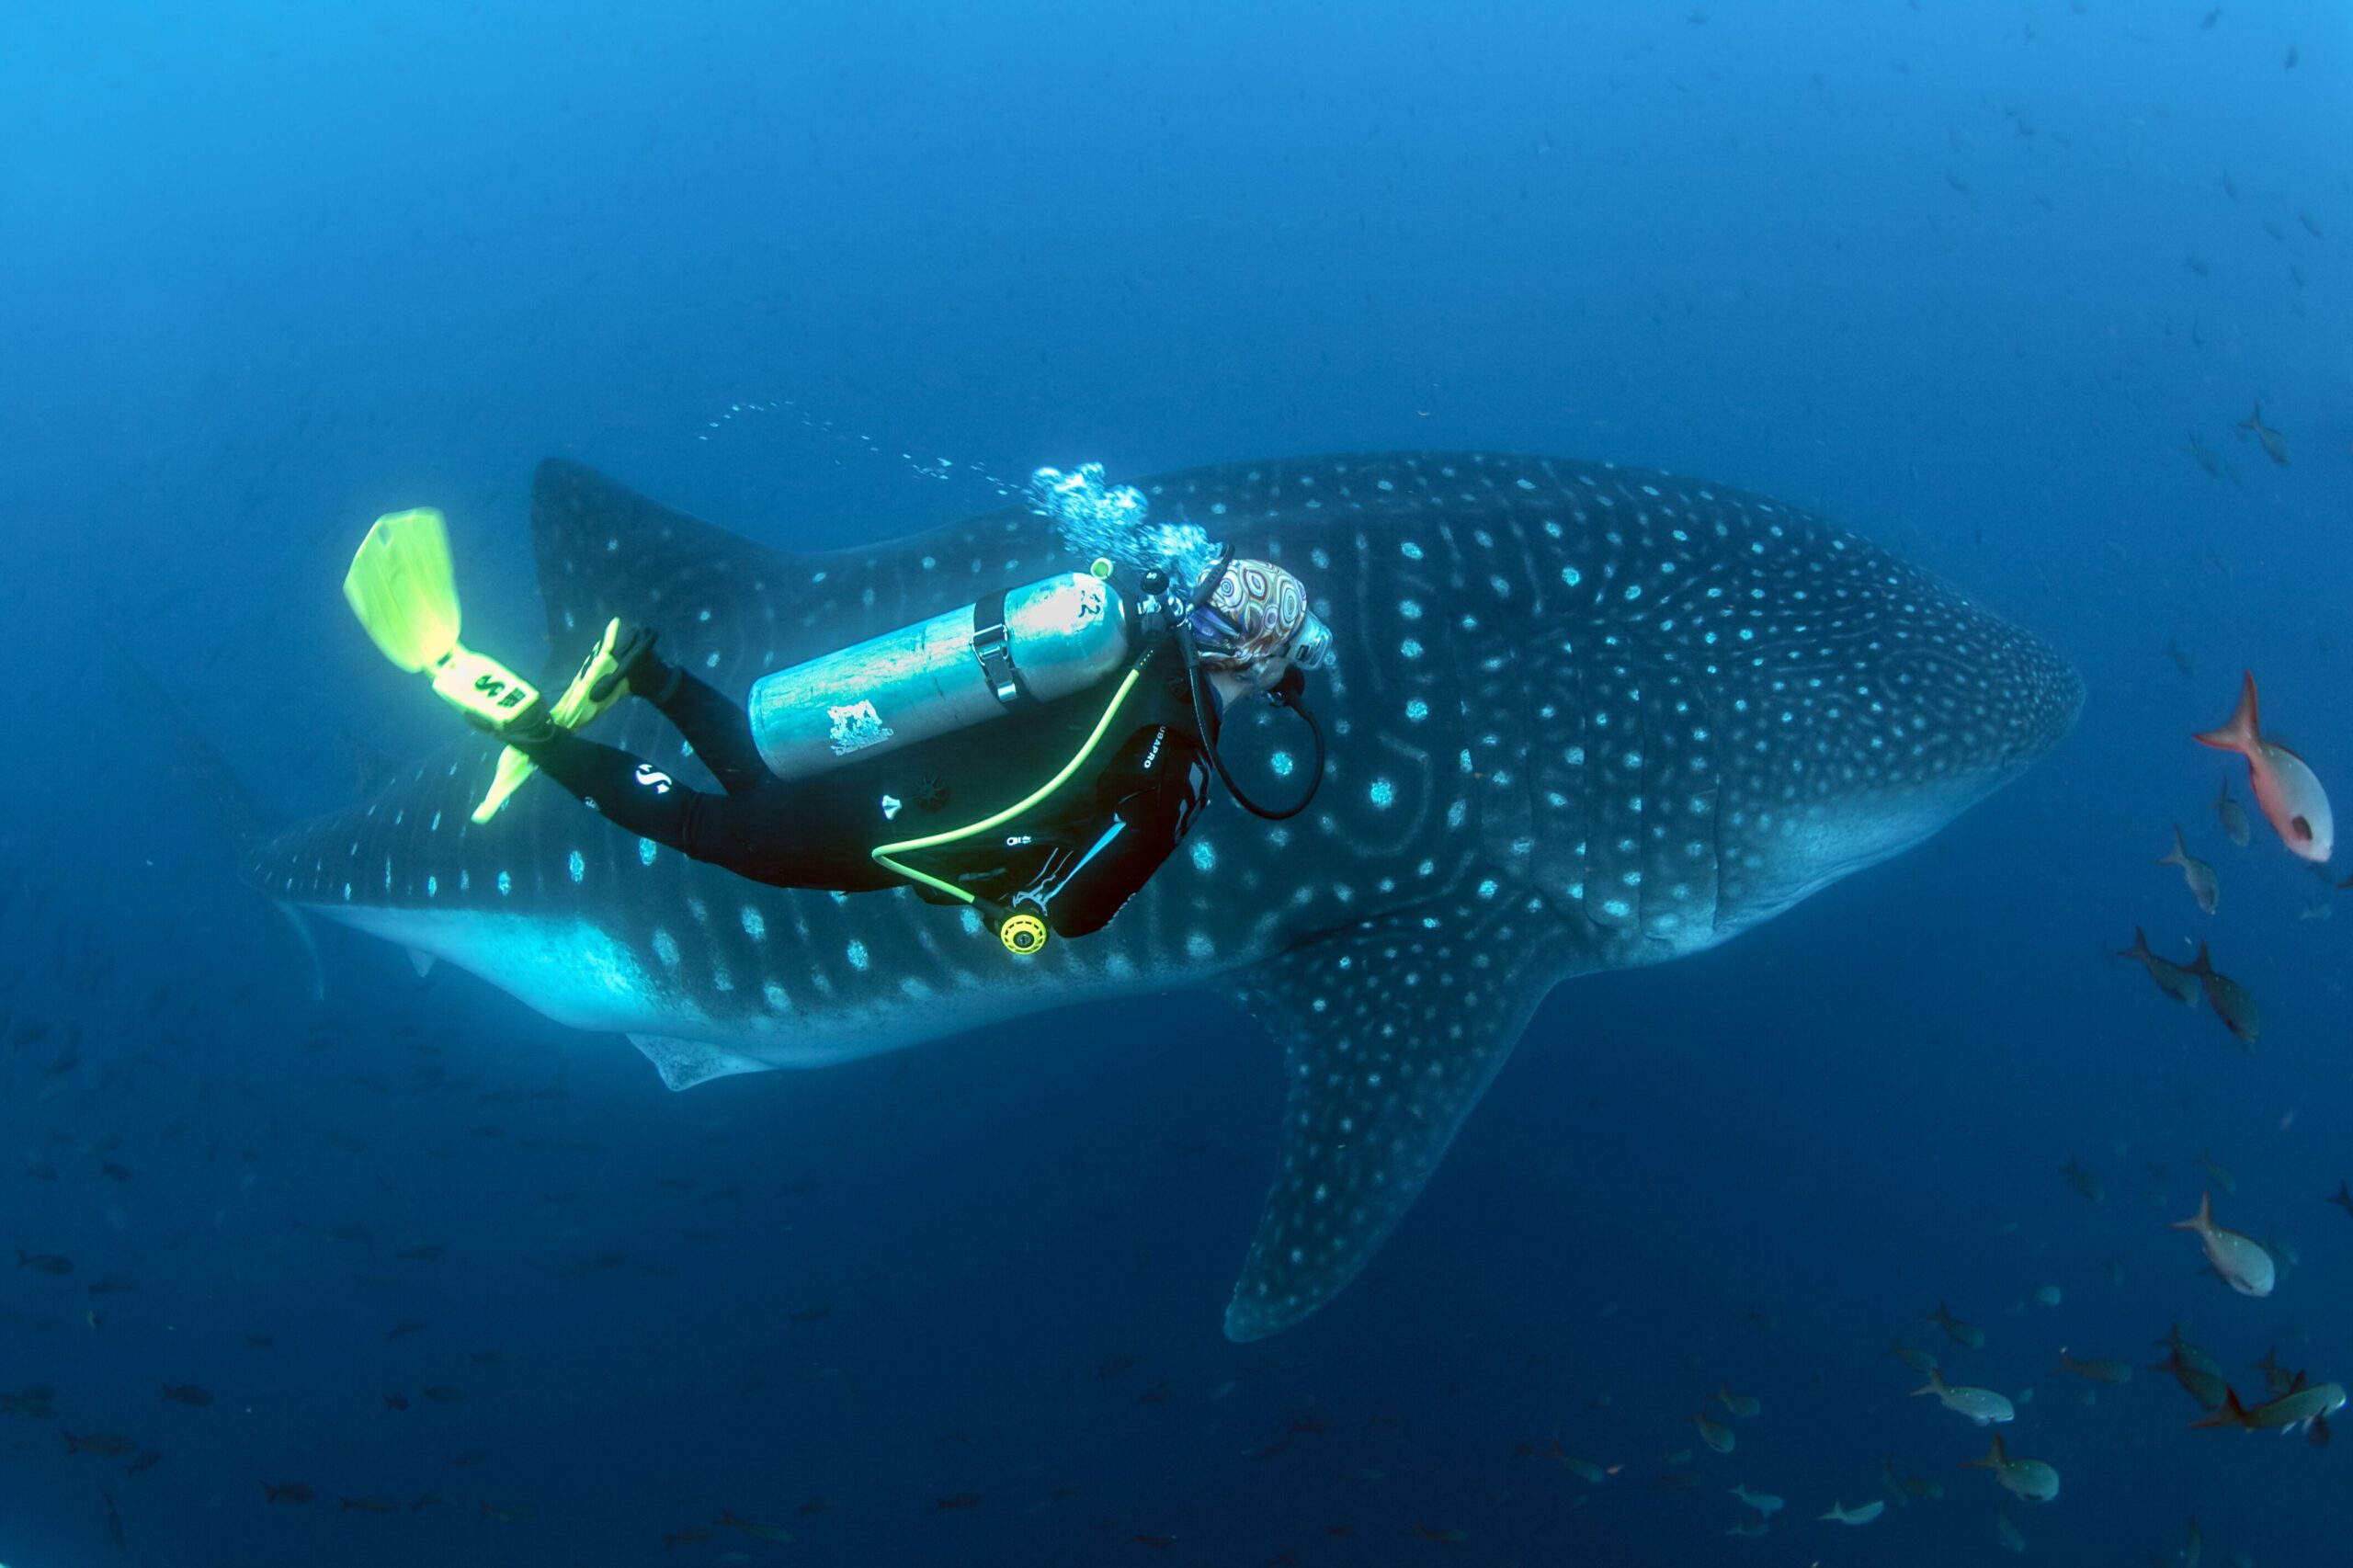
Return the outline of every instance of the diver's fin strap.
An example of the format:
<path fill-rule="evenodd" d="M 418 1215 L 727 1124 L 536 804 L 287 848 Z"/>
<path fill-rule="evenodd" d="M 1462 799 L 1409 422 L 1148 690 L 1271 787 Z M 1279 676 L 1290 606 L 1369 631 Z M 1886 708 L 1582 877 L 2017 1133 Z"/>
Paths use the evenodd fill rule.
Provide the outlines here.
<path fill-rule="evenodd" d="M 1011 658 L 1006 613 L 1007 592 L 1000 587 L 975 602 L 972 649 L 983 673 L 998 702 L 1006 707 L 1036 699 Z"/>
<path fill-rule="evenodd" d="M 538 700 L 540 693 L 532 685 L 493 658 L 456 645 L 432 670 L 431 684 L 436 693 L 473 721 L 494 731 L 509 724 Z"/>

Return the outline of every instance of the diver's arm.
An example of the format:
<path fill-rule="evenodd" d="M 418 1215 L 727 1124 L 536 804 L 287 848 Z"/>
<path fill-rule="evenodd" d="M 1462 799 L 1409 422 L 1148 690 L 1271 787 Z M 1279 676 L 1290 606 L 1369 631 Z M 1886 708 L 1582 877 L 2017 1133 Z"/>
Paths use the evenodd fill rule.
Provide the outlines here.
<path fill-rule="evenodd" d="M 1206 796 L 1209 774 L 1201 754 L 1186 732 L 1164 723 L 1139 731 L 1124 746 L 1099 783 L 1099 797 L 1109 806 L 1094 842 L 1079 848 L 1052 885 L 1042 891 L 1048 919 L 1057 935 L 1071 938 L 1097 932 L 1153 877 L 1185 835 Z"/>

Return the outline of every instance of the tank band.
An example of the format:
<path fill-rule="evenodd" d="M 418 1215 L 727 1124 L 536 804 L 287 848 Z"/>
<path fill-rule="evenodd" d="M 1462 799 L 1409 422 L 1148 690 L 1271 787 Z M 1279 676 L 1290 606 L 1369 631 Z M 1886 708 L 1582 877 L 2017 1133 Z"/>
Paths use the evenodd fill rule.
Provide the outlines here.
<path fill-rule="evenodd" d="M 1022 700 L 1034 700 L 1034 695 L 1011 658 L 1006 612 L 1007 592 L 1001 588 L 983 596 L 974 604 L 972 648 L 988 686 L 1001 705 L 1010 707 Z"/>

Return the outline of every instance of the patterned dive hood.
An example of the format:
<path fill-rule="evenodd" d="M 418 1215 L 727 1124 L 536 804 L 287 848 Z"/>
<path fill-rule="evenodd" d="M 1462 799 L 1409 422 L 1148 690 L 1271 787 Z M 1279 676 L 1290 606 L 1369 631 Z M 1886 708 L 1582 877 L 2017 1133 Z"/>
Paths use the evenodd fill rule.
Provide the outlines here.
<path fill-rule="evenodd" d="M 1233 673 L 1256 690 L 1269 690 L 1291 666 L 1313 670 L 1322 665 L 1329 651 L 1330 632 L 1308 607 L 1305 586 L 1290 572 L 1267 562 L 1239 558 L 1223 563 L 1216 585 L 1190 619 L 1207 666 Z"/>

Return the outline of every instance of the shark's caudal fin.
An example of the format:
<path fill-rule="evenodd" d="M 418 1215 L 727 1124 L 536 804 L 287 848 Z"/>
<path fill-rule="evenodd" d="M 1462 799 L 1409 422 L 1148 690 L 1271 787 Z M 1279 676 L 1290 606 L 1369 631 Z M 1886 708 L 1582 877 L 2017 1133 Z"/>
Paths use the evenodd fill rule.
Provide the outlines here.
<path fill-rule="evenodd" d="M 1229 1338 L 1248 1342 L 1277 1333 L 1316 1310 L 1352 1279 L 1401 1219 L 1438 1165 L 1461 1122 L 1509 1054 L 1539 1002 L 1566 970 L 1546 940 L 1554 930 L 1552 916 L 1518 902 L 1471 920 L 1409 908 L 1279 954 L 1243 974 L 1243 998 L 1284 1043 L 1287 1090 L 1282 1161 L 1224 1322 Z"/>
<path fill-rule="evenodd" d="M 109 650 L 130 692 L 131 704 L 151 734 L 162 737 L 166 771 L 173 787 L 207 814 L 241 863 L 279 825 L 278 814 L 261 802 L 234 770 L 216 743 L 161 686 L 142 662 L 111 631 L 102 631 L 101 638 Z M 313 934 L 300 909 L 272 898 L 272 905 L 283 918 L 306 965 L 308 994 L 320 1001 L 325 994 L 324 971 Z"/>
<path fill-rule="evenodd" d="M 226 841 L 241 852 L 279 827 L 278 814 L 264 806 L 236 774 L 216 743 L 159 684 L 149 670 L 111 630 L 101 629 L 100 637 L 124 680 L 133 710 L 148 733 L 164 740 L 162 754 L 173 787 L 208 813 Z"/>

